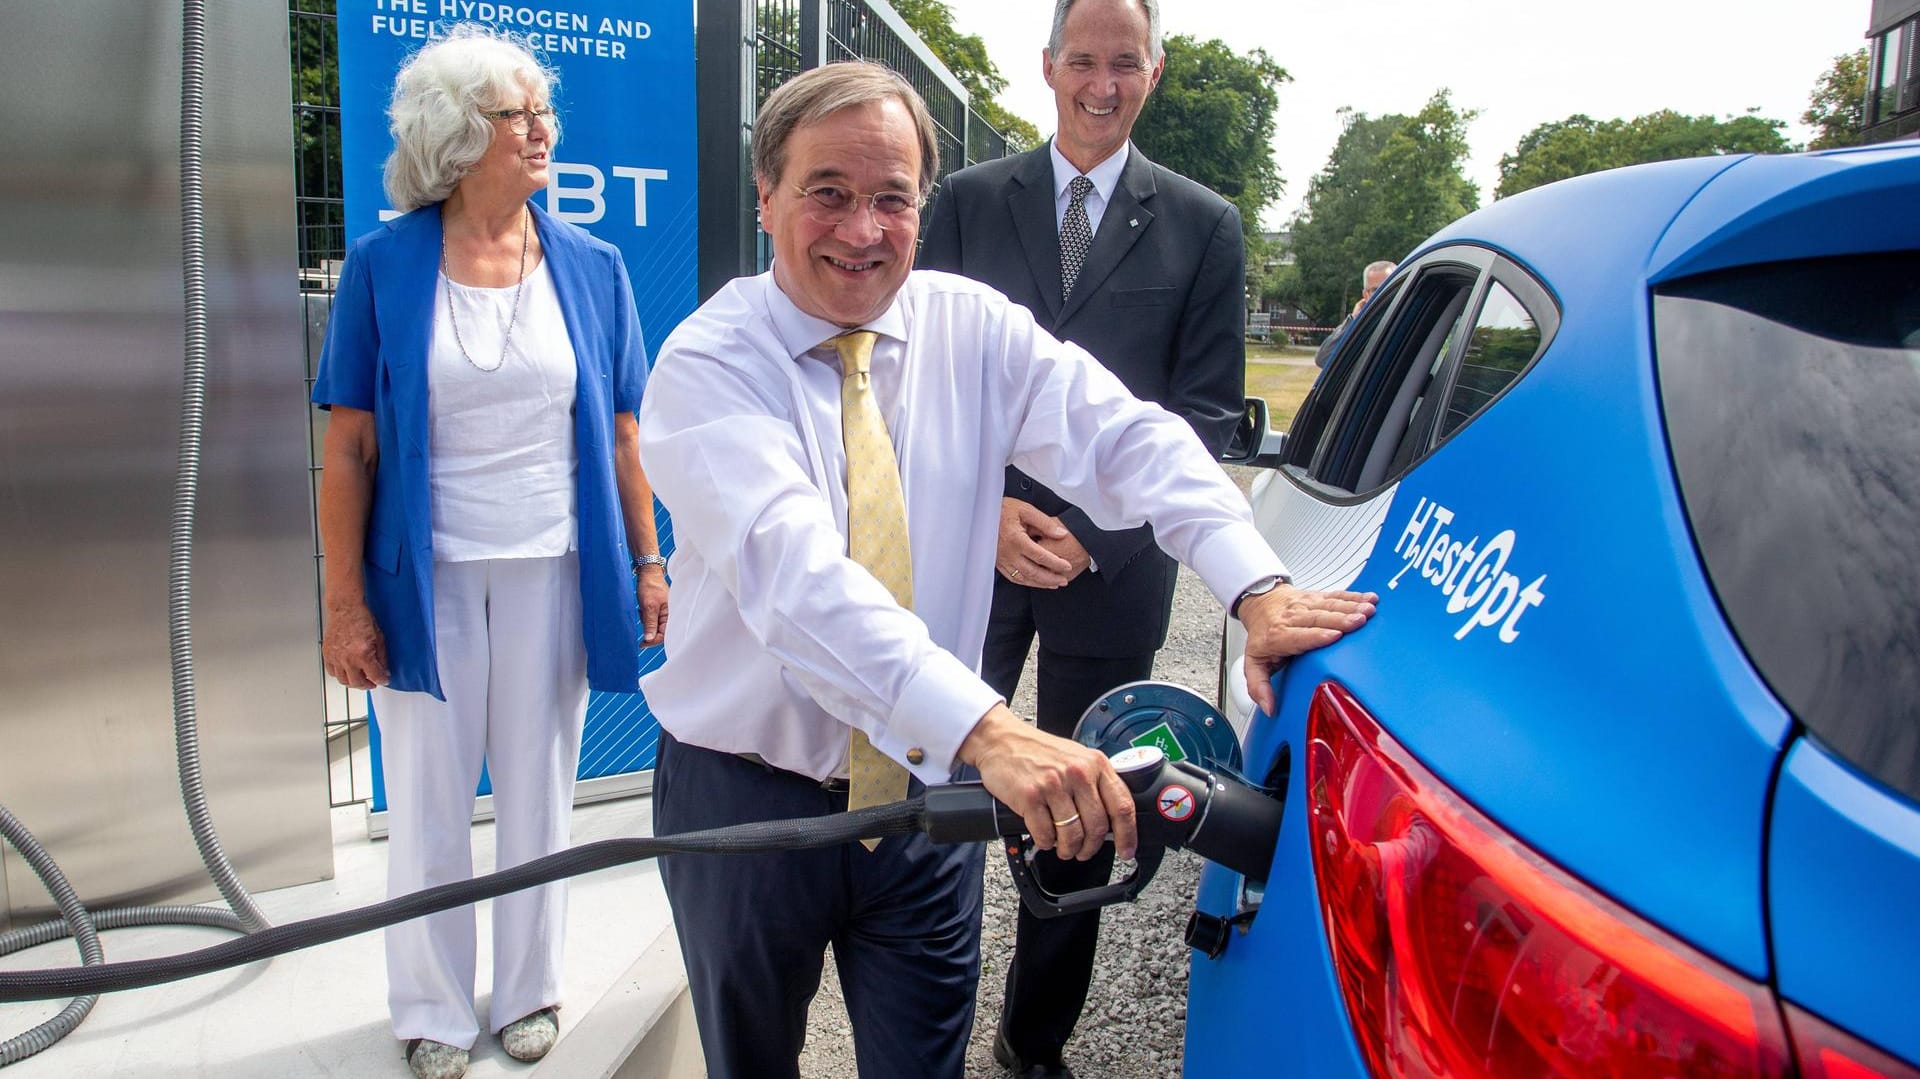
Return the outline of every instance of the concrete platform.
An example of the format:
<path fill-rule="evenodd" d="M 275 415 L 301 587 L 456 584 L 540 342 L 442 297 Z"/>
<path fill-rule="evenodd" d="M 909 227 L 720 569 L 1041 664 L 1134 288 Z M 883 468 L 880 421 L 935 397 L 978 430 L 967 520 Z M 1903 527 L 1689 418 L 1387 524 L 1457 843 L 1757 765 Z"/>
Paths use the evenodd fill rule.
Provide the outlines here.
<path fill-rule="evenodd" d="M 152 1079 L 239 1079 L 243 1077 L 406 1079 L 409 1073 L 387 1023 L 382 937 L 377 931 L 266 962 L 168 985 L 104 996 L 76 1031 L 47 1051 L 6 1069 L 6 1079 L 82 1076 Z M 476 1079 L 536 1074 L 569 1079 L 695 1079 L 704 1075 L 680 955 L 656 867 L 649 861 L 574 878 L 571 889 L 560 1041 L 549 1058 L 533 1066 L 511 1060 L 488 1033 L 475 1044 L 470 1076 Z M 368 839 L 365 809 L 357 806 L 334 811 L 335 879 L 256 895 L 256 902 L 276 925 L 379 901 L 385 894 L 387 843 Z M 142 958 L 205 947 L 231 935 L 211 930 L 163 927 L 120 930 L 102 935 L 108 961 Z M 643 797 L 576 808 L 572 833 L 575 843 L 651 833 L 651 808 Z M 0 1006 L 0 1038 L 12 1038 L 58 1013 L 66 1001 Z M 63 941 L 0 958 L 0 970 L 77 964 L 72 941 Z M 489 903 L 479 907 L 479 1015 L 484 1026 L 491 974 Z M 493 868 L 493 824 L 473 826 L 476 872 Z"/>

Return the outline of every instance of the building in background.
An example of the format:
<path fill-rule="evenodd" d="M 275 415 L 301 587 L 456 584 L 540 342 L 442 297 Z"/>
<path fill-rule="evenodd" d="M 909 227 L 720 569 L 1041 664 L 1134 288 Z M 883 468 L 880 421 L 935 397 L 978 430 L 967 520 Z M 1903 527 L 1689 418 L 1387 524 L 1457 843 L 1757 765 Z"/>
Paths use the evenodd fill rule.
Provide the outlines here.
<path fill-rule="evenodd" d="M 1863 141 L 1871 144 L 1920 135 L 1920 0 L 1873 0 L 1868 33 L 1870 55 L 1864 116 Z"/>
<path fill-rule="evenodd" d="M 1314 330 L 1312 318 L 1288 299 L 1264 290 L 1249 296 L 1249 310 L 1246 333 L 1249 340 L 1287 344 L 1302 344 L 1318 340 L 1318 333 L 1324 330 Z M 1265 257 L 1258 276 L 1264 282 L 1296 262 L 1292 247 L 1292 234 L 1291 230 L 1269 231 L 1263 232 Z"/>

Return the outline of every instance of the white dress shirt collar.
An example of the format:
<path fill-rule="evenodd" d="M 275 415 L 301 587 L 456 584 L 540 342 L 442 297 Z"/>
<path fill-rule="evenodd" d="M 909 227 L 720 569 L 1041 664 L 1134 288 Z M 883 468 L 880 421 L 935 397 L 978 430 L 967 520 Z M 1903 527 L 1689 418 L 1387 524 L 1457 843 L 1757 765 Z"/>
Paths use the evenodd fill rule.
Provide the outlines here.
<path fill-rule="evenodd" d="M 1084 203 L 1091 233 L 1097 235 L 1131 148 L 1129 143 L 1099 163 L 1085 175 L 1095 185 Z M 1058 151 L 1057 140 L 1048 144 L 1053 167 L 1055 193 L 1055 217 L 1056 231 L 1064 227 L 1064 219 L 1070 202 L 1069 185 L 1076 176 L 1083 175 Z"/>
<path fill-rule="evenodd" d="M 809 314 L 798 307 L 779 285 L 776 277 L 769 273 L 768 279 L 774 287 L 766 289 L 766 302 L 774 333 L 790 359 L 797 359 L 831 339 L 851 330 Z M 906 317 L 897 292 L 880 316 L 855 329 L 870 330 L 884 337 L 904 342 L 906 338 Z"/>
<path fill-rule="evenodd" d="M 1130 141 L 1084 174 L 1094 185 L 1094 191 L 1104 203 L 1110 200 L 1131 150 Z M 1057 200 L 1063 205 L 1068 196 L 1068 186 L 1073 178 L 1082 174 L 1060 151 L 1056 140 L 1049 140 L 1049 150 L 1053 170 L 1054 192 Z"/>

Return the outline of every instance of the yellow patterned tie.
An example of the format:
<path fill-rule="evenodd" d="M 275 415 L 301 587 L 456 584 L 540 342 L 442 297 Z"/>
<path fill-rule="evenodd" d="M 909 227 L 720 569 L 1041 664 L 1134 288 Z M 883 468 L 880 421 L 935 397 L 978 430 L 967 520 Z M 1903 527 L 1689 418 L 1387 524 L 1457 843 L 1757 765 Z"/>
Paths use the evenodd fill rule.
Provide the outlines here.
<path fill-rule="evenodd" d="M 857 330 L 831 339 L 842 361 L 842 420 L 847 472 L 849 555 L 881 581 L 903 608 L 912 609 L 912 573 L 904 499 L 897 461 L 886 425 L 873 396 L 869 369 L 876 333 Z M 851 736 L 849 810 L 890 803 L 906 796 L 908 775 L 905 768 L 876 749 L 862 730 L 854 729 Z M 879 844 L 878 838 L 861 841 L 870 851 Z"/>

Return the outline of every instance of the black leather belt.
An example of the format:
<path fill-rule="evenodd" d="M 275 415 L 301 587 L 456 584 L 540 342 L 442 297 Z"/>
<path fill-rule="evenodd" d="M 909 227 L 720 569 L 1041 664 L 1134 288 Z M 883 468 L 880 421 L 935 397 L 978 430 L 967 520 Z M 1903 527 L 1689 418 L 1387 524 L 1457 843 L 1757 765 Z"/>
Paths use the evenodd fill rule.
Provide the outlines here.
<path fill-rule="evenodd" d="M 734 754 L 739 758 L 773 773 L 789 776 L 817 786 L 826 791 L 833 793 L 847 793 L 850 789 L 850 780 L 844 777 L 831 777 L 817 780 L 810 776 L 772 765 L 757 753 L 741 752 Z"/>

